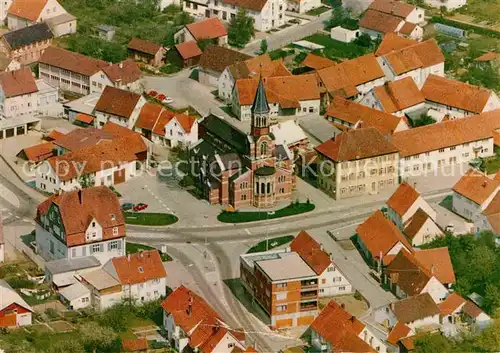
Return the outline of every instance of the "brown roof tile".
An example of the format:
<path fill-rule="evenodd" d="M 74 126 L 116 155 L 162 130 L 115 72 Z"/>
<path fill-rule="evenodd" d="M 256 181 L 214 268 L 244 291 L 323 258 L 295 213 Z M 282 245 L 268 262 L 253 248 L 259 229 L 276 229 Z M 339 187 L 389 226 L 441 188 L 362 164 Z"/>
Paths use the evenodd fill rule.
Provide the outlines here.
<path fill-rule="evenodd" d="M 201 56 L 199 65 L 203 68 L 212 70 L 219 73 L 222 73 L 226 67 L 234 64 L 240 62 L 247 60 L 251 58 L 250 56 L 231 49 L 215 45 L 208 45 Z"/>
<path fill-rule="evenodd" d="M 193 36 L 196 41 L 207 39 L 214 39 L 225 36 L 227 35 L 227 31 L 223 24 L 218 17 L 214 17 L 206 19 L 186 25 L 186 27 Z"/>
<path fill-rule="evenodd" d="M 14 0 L 8 9 L 8 14 L 11 15 L 28 20 L 28 21 L 33 22 L 37 20 L 40 16 L 42 12 L 48 1 L 49 0 Z"/>
<path fill-rule="evenodd" d="M 419 208 L 410 219 L 404 230 L 404 234 L 411 240 L 416 236 L 425 223 L 430 217 L 425 211 L 420 208 Z M 433 223 L 432 219 L 431 220 Z"/>
<path fill-rule="evenodd" d="M 495 60 L 499 58 L 500 58 L 500 53 L 493 52 L 489 52 L 480 56 L 473 61 L 480 62 L 487 62 Z"/>
<path fill-rule="evenodd" d="M 398 188 L 391 196 L 387 202 L 387 205 L 397 213 L 398 215 L 403 216 L 414 203 L 420 195 L 414 188 L 404 181 Z"/>
<path fill-rule="evenodd" d="M 399 80 L 386 83 L 385 85 L 374 88 L 374 93 L 382 105 L 384 111 L 388 113 L 394 113 L 414 106 L 425 102 L 425 98 L 418 88 L 414 81 L 411 77 L 406 77 L 406 78 Z"/>
<path fill-rule="evenodd" d="M 397 149 L 388 141 L 373 127 L 356 129 L 341 133 L 337 136 L 327 141 L 316 147 L 317 151 L 331 160 L 337 162 L 348 161 L 367 158 L 389 154 L 397 153 Z"/>
<path fill-rule="evenodd" d="M 302 66 L 308 67 L 317 70 L 323 69 L 331 66 L 336 65 L 336 62 L 324 57 L 310 53 L 308 53 L 306 57 L 302 63 Z"/>
<path fill-rule="evenodd" d="M 440 247 L 438 248 L 427 249 L 415 252 L 414 255 L 417 261 L 424 267 L 442 283 L 446 285 L 450 284 L 454 284 L 456 280 L 453 267 L 449 253 L 448 247 Z"/>
<path fill-rule="evenodd" d="M 155 279 L 165 278 L 167 274 L 164 267 L 158 250 L 148 250 L 150 251 L 145 251 L 114 258 L 112 259 L 112 263 L 118 277 L 118 279 L 122 285 L 142 283 Z"/>
<path fill-rule="evenodd" d="M 0 74 L 0 85 L 4 92 L 6 98 L 8 98 L 33 93 L 38 91 L 38 89 L 35 80 L 31 71 L 27 66 L 18 70 L 7 72 Z"/>
<path fill-rule="evenodd" d="M 39 62 L 67 70 L 87 76 L 91 76 L 110 64 L 101 60 L 100 60 L 74 52 L 69 51 L 61 48 L 51 46 L 46 49 L 45 50 L 39 60 Z"/>
<path fill-rule="evenodd" d="M 391 343 L 389 344 L 397 345 L 398 341 L 403 338 L 407 337 L 407 335 L 412 331 L 409 327 L 404 324 L 400 322 L 398 322 L 392 329 L 389 334 L 387 338 L 387 342 Z"/>
<path fill-rule="evenodd" d="M 399 17 L 388 14 L 374 10 L 368 9 L 364 14 L 359 23 L 360 27 L 366 28 L 372 30 L 385 34 L 395 32 L 400 24 L 403 20 Z"/>
<path fill-rule="evenodd" d="M 394 71 L 399 75 L 403 74 L 410 71 L 420 68 L 424 66 L 418 55 L 412 50 L 402 50 L 400 51 L 395 51 L 385 55 L 385 57 L 391 66 Z"/>
<path fill-rule="evenodd" d="M 497 190 L 500 185 L 499 181 L 489 178 L 481 172 L 471 169 L 453 186 L 452 190 L 474 202 L 479 205 L 481 205 Z"/>
<path fill-rule="evenodd" d="M 147 130 L 152 131 L 162 111 L 163 107 L 161 105 L 148 102 L 145 103 L 140 112 L 135 127 Z"/>
<path fill-rule="evenodd" d="M 200 56 L 204 53 L 202 51 L 199 47 L 196 41 L 185 41 L 187 42 L 180 43 L 176 45 L 175 46 L 176 49 L 180 56 L 185 60 L 195 57 Z"/>
<path fill-rule="evenodd" d="M 412 254 L 407 251 L 402 249 L 395 257 L 385 270 L 391 279 L 391 282 L 398 285 L 401 290 L 409 296 L 413 296 L 421 293 L 432 277 L 432 274 L 428 271 L 416 261 Z"/>
<path fill-rule="evenodd" d="M 25 148 L 20 153 L 24 153 L 28 161 L 35 162 L 35 163 L 49 158 L 55 155 L 54 153 L 55 145 L 51 142 L 44 143 Z"/>
<path fill-rule="evenodd" d="M 127 84 L 135 82 L 141 78 L 142 72 L 137 65 L 133 60 L 125 60 L 125 61 L 107 66 L 102 69 L 107 76 L 114 82 L 118 82 L 123 84 Z"/>
<path fill-rule="evenodd" d="M 380 111 L 346 99 L 341 96 L 335 96 L 331 102 L 327 109 L 326 116 L 329 117 L 336 118 L 354 125 L 358 124 L 358 122 L 362 122 L 362 127 L 374 127 L 384 136 L 392 135 L 395 131 L 401 122 L 402 118 Z"/>
<path fill-rule="evenodd" d="M 435 75 L 429 75 L 422 88 L 422 92 L 426 100 L 448 106 L 459 108 L 477 114 L 481 113 L 484 109 L 489 98 L 492 93 L 490 90 L 458 81 L 449 79 Z"/>
<path fill-rule="evenodd" d="M 48 141 L 52 141 L 57 140 L 62 137 L 66 135 L 68 133 L 66 132 L 60 131 L 56 129 L 54 129 L 44 138 Z"/>
<path fill-rule="evenodd" d="M 54 144 L 63 148 L 69 151 L 75 151 L 79 149 L 86 148 L 90 147 L 95 145 L 101 141 L 110 141 L 118 137 L 116 135 L 104 130 L 95 128 L 88 128 L 86 129 L 75 129 L 71 131 L 65 135 L 54 141 Z"/>
<path fill-rule="evenodd" d="M 391 0 L 375 0 L 369 7 L 369 9 L 400 17 L 404 19 L 413 12 L 417 7 L 401 1 Z"/>
<path fill-rule="evenodd" d="M 95 111 L 113 115 L 128 119 L 131 115 L 135 108 L 141 97 L 140 95 L 129 91 L 123 90 L 109 86 L 106 86 L 99 99 L 95 107 Z"/>
<path fill-rule="evenodd" d="M 228 67 L 232 75 L 235 80 L 246 78 L 251 78 L 261 76 L 261 77 L 284 76 L 288 76 L 292 75 L 284 65 L 282 60 L 278 60 L 272 61 L 269 54 L 265 54 L 240 62 L 238 62 Z"/>
<path fill-rule="evenodd" d="M 399 50 L 418 44 L 418 42 L 414 40 L 405 38 L 398 35 L 394 33 L 387 33 L 383 38 L 375 54 L 376 56 L 380 56 L 385 55 L 393 51 Z"/>
<path fill-rule="evenodd" d="M 293 241 L 290 245 L 292 251 L 298 253 L 301 258 L 314 270 L 316 274 L 321 275 L 328 267 L 332 262 L 329 256 L 326 252 L 322 250 L 320 245 L 305 231 L 301 231 Z"/>
<path fill-rule="evenodd" d="M 122 339 L 122 347 L 125 352 L 130 352 L 147 351 L 148 349 L 148 342 L 146 338 L 139 338 L 137 339 Z"/>
<path fill-rule="evenodd" d="M 161 46 L 153 42 L 148 41 L 137 38 L 132 38 L 128 44 L 127 48 L 133 50 L 145 53 L 154 56 L 161 48 Z"/>
<path fill-rule="evenodd" d="M 412 46 L 406 47 L 399 50 L 392 51 L 386 54 L 385 57 L 396 73 L 399 75 L 415 69 L 429 67 L 440 63 L 444 63 L 444 57 L 437 43 L 434 39 L 431 39 L 426 41 L 420 42 Z"/>
<path fill-rule="evenodd" d="M 412 23 L 408 22 L 404 22 L 406 23 L 400 28 L 399 33 L 410 36 L 411 34 L 417 26 L 417 24 Z"/>
<path fill-rule="evenodd" d="M 441 316 L 446 316 L 451 314 L 454 312 L 467 302 L 465 299 L 458 294 L 454 292 L 452 292 L 444 301 L 438 304 L 439 308 L 440 308 Z"/>
<path fill-rule="evenodd" d="M 485 312 L 479 308 L 476 304 L 469 300 L 467 300 L 467 301 L 463 308 L 463 312 L 469 316 L 473 318 L 475 318 L 479 316 L 481 314 Z"/>
<path fill-rule="evenodd" d="M 424 293 L 409 298 L 398 301 L 392 304 L 393 306 L 393 311 L 395 315 L 399 321 L 405 324 L 421 319 L 432 316 L 440 314 L 439 308 L 432 298 L 429 293 Z"/>

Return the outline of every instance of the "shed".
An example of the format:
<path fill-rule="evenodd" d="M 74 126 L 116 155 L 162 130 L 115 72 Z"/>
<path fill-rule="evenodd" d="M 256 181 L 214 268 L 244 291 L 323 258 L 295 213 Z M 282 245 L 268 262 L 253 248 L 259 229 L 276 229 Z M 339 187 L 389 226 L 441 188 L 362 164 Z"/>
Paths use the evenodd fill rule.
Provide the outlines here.
<path fill-rule="evenodd" d="M 360 34 L 360 30 L 359 29 L 353 30 L 347 29 L 340 26 L 339 26 L 332 28 L 330 33 L 330 37 L 335 40 L 347 43 L 351 42 L 357 38 L 358 38 Z"/>
<path fill-rule="evenodd" d="M 91 305 L 91 293 L 90 289 L 80 282 L 76 281 L 75 283 L 71 285 L 60 290 L 59 293 L 63 302 L 67 304 L 68 308 L 72 310 L 76 310 L 85 308 Z"/>
<path fill-rule="evenodd" d="M 114 26 L 102 24 L 97 26 L 96 27 L 96 28 L 99 38 L 109 41 L 113 39 L 116 32 L 116 30 Z"/>

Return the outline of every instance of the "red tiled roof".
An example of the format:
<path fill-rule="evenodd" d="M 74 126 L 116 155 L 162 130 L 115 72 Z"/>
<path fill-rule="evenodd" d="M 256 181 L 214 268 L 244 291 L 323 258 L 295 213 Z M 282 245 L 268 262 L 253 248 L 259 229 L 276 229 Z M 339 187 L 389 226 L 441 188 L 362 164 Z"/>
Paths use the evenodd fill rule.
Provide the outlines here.
<path fill-rule="evenodd" d="M 418 42 L 412 46 L 406 47 L 399 50 L 392 51 L 384 55 L 386 60 L 387 60 L 393 69 L 398 75 L 420 68 L 424 68 L 436 65 L 444 62 L 445 60 L 440 48 L 434 39 L 430 39 L 422 42 Z"/>
<path fill-rule="evenodd" d="M 401 1 L 393 0 L 376 0 L 369 6 L 369 10 L 370 9 L 400 17 L 404 19 L 413 12 L 417 7 Z"/>
<path fill-rule="evenodd" d="M 374 93 L 382 105 L 384 111 L 388 113 L 392 113 L 406 109 L 425 102 L 425 98 L 411 77 L 406 77 L 406 78 L 399 80 L 386 83 L 385 85 L 374 88 Z"/>
<path fill-rule="evenodd" d="M 163 265 L 159 252 L 156 250 L 148 250 L 150 251 L 145 251 L 114 258 L 111 260 L 121 285 L 143 283 L 154 279 L 158 279 L 168 276 Z"/>
<path fill-rule="evenodd" d="M 313 322 L 310 327 L 324 339 L 328 341 L 335 348 L 335 352 L 357 352 L 361 353 L 376 352 L 371 347 L 358 336 L 366 326 L 363 323 L 343 309 L 332 299 Z"/>
<path fill-rule="evenodd" d="M 400 231 L 391 221 L 386 218 L 380 210 L 378 210 L 374 213 L 360 225 L 356 228 L 356 232 L 363 243 L 371 254 L 373 258 L 379 258 L 381 253 L 383 258 L 384 258 L 391 249 L 400 241 L 408 251 L 412 252 L 414 250 Z"/>
<path fill-rule="evenodd" d="M 14 0 L 8 9 L 8 14 L 13 15 L 20 18 L 25 19 L 31 22 L 35 22 L 40 16 L 42 12 L 48 1 L 49 0 Z"/>
<path fill-rule="evenodd" d="M 445 316 L 449 315 L 453 313 L 468 301 L 453 291 L 444 301 L 438 304 L 438 305 L 440 309 L 441 316 Z"/>
<path fill-rule="evenodd" d="M 332 262 L 329 256 L 326 252 L 322 250 L 320 245 L 305 231 L 301 231 L 293 241 L 290 245 L 292 251 L 298 253 L 301 258 L 314 270 L 316 274 L 321 275 L 328 267 Z"/>
<path fill-rule="evenodd" d="M 64 132 L 60 131 L 56 129 L 53 129 L 46 137 L 45 139 L 49 141 L 53 141 L 65 136 L 67 134 Z"/>
<path fill-rule="evenodd" d="M 396 212 L 399 216 L 403 216 L 414 203 L 420 195 L 414 188 L 404 181 L 398 188 L 391 196 L 387 202 L 387 205 Z"/>
<path fill-rule="evenodd" d="M 417 26 L 417 24 L 412 23 L 408 22 L 404 22 L 406 23 L 400 28 L 399 33 L 410 36 L 411 34 Z"/>
<path fill-rule="evenodd" d="M 440 314 L 439 308 L 432 298 L 430 294 L 426 292 L 426 293 L 416 295 L 393 303 L 393 311 L 397 319 L 401 322 L 405 324 L 421 319 L 432 316 Z"/>
<path fill-rule="evenodd" d="M 148 102 L 145 103 L 140 112 L 135 127 L 147 130 L 152 131 L 162 111 L 163 107 L 161 105 Z"/>
<path fill-rule="evenodd" d="M 424 267 L 442 283 L 446 285 L 450 284 L 454 284 L 456 280 L 453 267 L 449 253 L 448 247 L 440 247 L 438 248 L 427 249 L 415 252 L 414 255 L 417 261 Z"/>
<path fill-rule="evenodd" d="M 28 161 L 34 162 L 36 163 L 54 156 L 55 145 L 51 142 L 44 143 L 25 148 L 20 153 L 24 152 Z"/>
<path fill-rule="evenodd" d="M 80 113 L 76 115 L 75 120 L 82 122 L 86 124 L 92 124 L 94 120 L 94 116 L 89 115 L 82 113 Z"/>
<path fill-rule="evenodd" d="M 122 339 L 122 347 L 125 352 L 131 352 L 144 351 L 148 350 L 148 342 L 146 338 L 139 338 L 137 339 Z"/>
<path fill-rule="evenodd" d="M 38 89 L 35 80 L 31 71 L 27 66 L 18 70 L 7 72 L 0 74 L 0 85 L 4 92 L 6 98 L 8 98 L 33 93 L 38 91 Z"/>
<path fill-rule="evenodd" d="M 91 76 L 110 64 L 107 62 L 57 47 L 52 46 L 47 48 L 46 48 L 39 60 L 40 63 L 46 64 L 60 68 L 87 76 Z"/>
<path fill-rule="evenodd" d="M 226 29 L 223 24 L 218 17 L 214 17 L 186 25 L 186 27 L 192 35 L 196 41 L 207 39 L 214 39 L 225 36 L 228 34 Z"/>
<path fill-rule="evenodd" d="M 161 46 L 153 42 L 147 41 L 137 38 L 132 38 L 128 44 L 128 49 L 129 49 L 149 54 L 154 56 L 161 48 Z"/>
<path fill-rule="evenodd" d="M 391 279 L 392 283 L 397 285 L 408 296 L 413 296 L 421 293 L 432 278 L 432 275 L 422 266 L 415 259 L 413 255 L 406 250 L 402 249 L 395 257 L 386 268 L 386 272 Z"/>
<path fill-rule="evenodd" d="M 481 205 L 497 190 L 500 185 L 500 181 L 493 179 L 488 178 L 487 176 L 477 170 L 471 169 L 463 176 L 459 180 L 453 187 L 452 190 L 461 195 L 474 202 L 479 205 Z"/>
<path fill-rule="evenodd" d="M 188 41 L 175 45 L 175 47 L 181 57 L 185 60 L 195 57 L 200 56 L 204 53 L 202 51 L 198 46 L 198 45 L 196 41 Z"/>
<path fill-rule="evenodd" d="M 371 30 L 385 34 L 395 32 L 400 24 L 403 20 L 399 17 L 388 14 L 374 10 L 368 9 L 364 14 L 359 23 L 360 27 L 366 28 Z"/>
<path fill-rule="evenodd" d="M 393 51 L 402 50 L 400 49 L 406 48 L 419 43 L 414 40 L 405 38 L 398 35 L 394 33 L 387 33 L 383 38 L 375 54 L 376 56 L 380 56 L 385 55 Z"/>
<path fill-rule="evenodd" d="M 141 78 L 142 72 L 137 65 L 133 60 L 125 60 L 125 61 L 107 66 L 102 69 L 111 81 L 116 82 L 123 84 L 127 84 L 135 82 Z"/>
<path fill-rule="evenodd" d="M 398 341 L 403 338 L 407 337 L 407 335 L 412 331 L 409 327 L 404 324 L 400 322 L 398 322 L 392 329 L 389 334 L 387 338 L 387 342 L 391 343 L 389 344 L 397 345 Z"/>
<path fill-rule="evenodd" d="M 141 97 L 140 95 L 129 91 L 123 90 L 109 86 L 106 86 L 99 99 L 95 107 L 95 111 L 109 114 L 124 118 L 129 119 Z"/>
<path fill-rule="evenodd" d="M 308 53 L 306 57 L 302 63 L 302 66 L 308 67 L 317 70 L 323 69 L 331 66 L 336 65 L 336 62 L 324 57 L 310 53 Z"/>
<path fill-rule="evenodd" d="M 495 60 L 499 58 L 500 58 L 500 53 L 493 52 L 489 52 L 480 56 L 473 61 L 480 62 L 487 62 Z"/>
<path fill-rule="evenodd" d="M 484 313 L 484 311 L 476 305 L 476 304 L 469 300 L 467 300 L 467 301 L 463 308 L 463 312 L 469 316 L 473 318 L 476 318 L 483 313 Z"/>

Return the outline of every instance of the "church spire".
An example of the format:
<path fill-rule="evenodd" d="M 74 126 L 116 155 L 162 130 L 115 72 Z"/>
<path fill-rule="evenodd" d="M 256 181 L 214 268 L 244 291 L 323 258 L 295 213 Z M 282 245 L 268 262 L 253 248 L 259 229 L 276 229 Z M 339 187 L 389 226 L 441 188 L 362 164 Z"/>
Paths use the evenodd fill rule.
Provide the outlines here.
<path fill-rule="evenodd" d="M 251 110 L 253 114 L 268 114 L 270 110 L 269 107 L 264 87 L 262 80 L 262 76 L 260 73 L 259 80 L 259 81 L 256 93 Z"/>

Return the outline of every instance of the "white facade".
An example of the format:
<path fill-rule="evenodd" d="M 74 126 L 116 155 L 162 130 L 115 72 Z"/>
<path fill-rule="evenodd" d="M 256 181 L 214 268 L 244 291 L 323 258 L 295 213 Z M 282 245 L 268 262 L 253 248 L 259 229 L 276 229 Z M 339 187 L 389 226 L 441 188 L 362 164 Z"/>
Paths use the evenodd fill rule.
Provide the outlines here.
<path fill-rule="evenodd" d="M 355 101 L 359 102 L 359 100 L 360 100 L 374 88 L 379 86 L 383 86 L 384 85 L 386 81 L 388 81 L 386 77 L 382 77 L 356 86 L 356 90 L 357 89 L 359 93 Z"/>
<path fill-rule="evenodd" d="M 38 102 L 37 101 L 37 93 L 35 92 L 33 93 L 20 95 L 12 97 L 6 97 L 3 90 L 0 85 L 0 106 L 2 110 L 1 112 L 2 118 L 10 118 L 22 116 L 33 116 L 37 111 Z"/>
<path fill-rule="evenodd" d="M 464 6 L 467 4 L 467 0 L 424 0 L 425 4 L 426 4 L 433 7 L 440 8 L 444 6 L 447 10 L 448 11 L 450 11 Z"/>
<path fill-rule="evenodd" d="M 125 84 L 120 82 L 113 81 L 101 70 L 96 73 L 90 77 L 90 87 L 91 93 L 102 93 L 105 87 L 109 86 L 124 90 L 132 91 L 133 92 L 142 93 L 142 89 L 141 85 L 140 80 Z"/>
<path fill-rule="evenodd" d="M 304 13 L 312 9 L 317 8 L 322 6 L 321 0 L 287 0 L 287 9 L 288 11 L 292 11 L 300 13 Z"/>
<path fill-rule="evenodd" d="M 164 278 L 153 279 L 142 283 L 138 283 L 130 285 L 123 285 L 123 298 L 131 298 L 135 299 L 138 303 L 145 302 L 158 299 L 158 298 L 166 296 L 166 277 L 162 277 Z"/>
<path fill-rule="evenodd" d="M 330 37 L 335 40 L 347 43 L 354 41 L 355 39 L 359 37 L 359 33 L 360 33 L 359 29 L 357 30 L 351 30 L 340 27 L 342 26 L 339 26 L 332 28 L 330 32 Z"/>
<path fill-rule="evenodd" d="M 406 22 L 417 24 L 421 23 L 425 21 L 425 11 L 424 9 L 419 7 L 415 7 L 415 8 L 405 19 Z"/>
<path fill-rule="evenodd" d="M 27 27 L 35 23 L 43 22 L 45 20 L 67 13 L 65 9 L 55 0 L 48 0 L 38 17 L 34 22 L 29 21 L 25 19 L 12 15 L 7 15 L 8 29 L 11 31 Z"/>
<path fill-rule="evenodd" d="M 8 9 L 12 3 L 12 0 L 5 0 L 0 2 L 0 21 L 2 24 L 6 24 L 7 20 L 7 15 Z"/>
<path fill-rule="evenodd" d="M 500 189 L 498 186 L 487 199 L 480 205 L 464 196 L 454 191 L 453 192 L 452 203 L 452 207 L 453 211 L 466 219 L 470 220 L 476 223 L 481 219 L 487 221 L 485 217 L 481 215 L 482 211 L 486 209 Z"/>
<path fill-rule="evenodd" d="M 402 216 L 395 212 L 392 208 L 388 207 L 387 216 L 393 223 L 397 225 L 400 230 L 404 229 L 410 219 L 418 211 L 419 207 L 429 215 L 431 219 L 436 219 L 436 212 L 420 195 L 415 201 Z"/>
<path fill-rule="evenodd" d="M 391 305 L 387 305 L 376 309 L 374 309 L 374 314 L 373 316 L 376 322 L 384 326 L 392 328 L 397 324 L 398 320 L 391 309 Z M 439 314 L 428 316 L 427 317 L 413 321 L 414 322 L 405 323 L 410 329 L 415 330 L 422 328 L 426 326 L 433 325 L 438 326 L 440 323 L 439 318 Z"/>
<path fill-rule="evenodd" d="M 437 278 L 433 276 L 426 285 L 423 289 L 420 294 L 425 293 L 429 293 L 429 294 L 436 303 L 439 303 L 445 300 L 449 293 L 446 287 L 437 280 Z"/>
<path fill-rule="evenodd" d="M 152 139 L 153 143 L 161 144 L 165 146 L 176 147 L 180 144 L 185 147 L 190 146 L 194 144 L 198 141 L 198 122 L 195 120 L 189 132 L 187 132 L 175 117 L 167 123 L 163 129 L 164 135 L 153 134 Z"/>
<path fill-rule="evenodd" d="M 330 264 L 325 270 L 318 278 L 319 297 L 326 297 L 347 294 L 352 293 L 353 289 L 351 284 L 341 271 L 334 264 Z"/>
<path fill-rule="evenodd" d="M 379 56 L 377 60 L 385 75 L 388 81 L 396 81 L 402 79 L 406 77 L 411 77 L 420 90 L 428 77 L 431 73 L 438 76 L 444 77 L 444 62 L 433 65 L 428 67 L 420 68 L 406 72 L 402 74 L 397 74 L 390 64 L 388 60 L 383 56 Z"/>
<path fill-rule="evenodd" d="M 228 67 L 226 67 L 223 72 L 220 76 L 218 82 L 218 94 L 219 98 L 223 99 L 226 101 L 230 102 L 232 99 L 232 95 L 235 83 L 234 77 L 233 77 L 231 72 Z"/>
<path fill-rule="evenodd" d="M 142 95 L 139 100 L 135 106 L 132 112 L 128 118 L 120 117 L 115 115 L 102 112 L 96 110 L 95 112 L 96 120 L 95 118 L 96 123 L 96 127 L 101 128 L 108 122 L 112 122 L 121 126 L 133 130 L 139 116 L 140 112 L 146 101 Z"/>
<path fill-rule="evenodd" d="M 463 118 L 469 116 L 478 115 L 474 112 L 467 111 L 463 109 L 442 104 L 430 101 L 426 101 L 426 105 L 430 108 L 438 112 L 441 117 L 438 121 L 442 120 L 445 115 L 449 115 L 451 119 Z M 484 107 L 480 113 L 487 112 L 500 108 L 500 100 L 495 92 L 491 91 L 490 95 Z"/>
<path fill-rule="evenodd" d="M 435 238 L 443 235 L 443 232 L 441 230 L 431 218 L 427 218 L 427 219 L 422 226 L 418 231 L 413 237 L 411 241 L 413 246 L 419 246 L 427 243 L 431 241 Z"/>
<path fill-rule="evenodd" d="M 41 115 L 50 116 L 58 116 L 63 114 L 63 107 L 59 100 L 59 92 L 57 88 L 50 85 L 43 80 L 36 80 L 38 90 L 37 95 L 37 114 Z"/>

